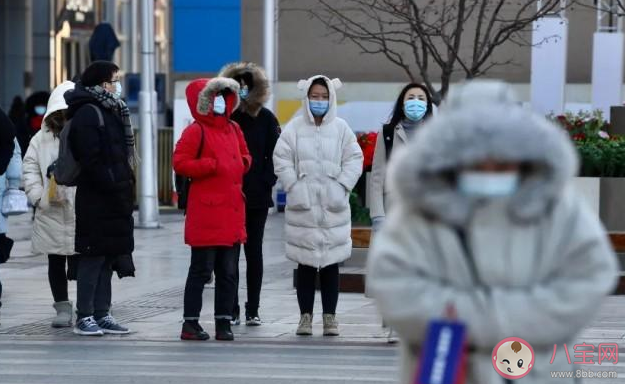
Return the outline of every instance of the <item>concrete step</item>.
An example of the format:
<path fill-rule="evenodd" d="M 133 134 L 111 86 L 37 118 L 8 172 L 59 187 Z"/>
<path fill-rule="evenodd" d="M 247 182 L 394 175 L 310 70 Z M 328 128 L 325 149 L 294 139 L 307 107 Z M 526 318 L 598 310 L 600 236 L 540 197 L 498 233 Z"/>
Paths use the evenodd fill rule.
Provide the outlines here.
<path fill-rule="evenodd" d="M 348 267 L 366 268 L 367 257 L 369 249 L 367 248 L 352 248 L 352 253 L 350 258 L 343 263 L 343 266 Z"/>

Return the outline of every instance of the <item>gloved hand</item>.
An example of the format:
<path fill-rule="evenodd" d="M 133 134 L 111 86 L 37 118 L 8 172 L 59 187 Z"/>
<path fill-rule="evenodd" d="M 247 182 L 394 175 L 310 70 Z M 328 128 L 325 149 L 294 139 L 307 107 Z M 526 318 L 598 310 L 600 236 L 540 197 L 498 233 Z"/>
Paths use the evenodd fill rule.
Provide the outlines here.
<path fill-rule="evenodd" d="M 383 216 L 377 216 L 372 218 L 372 228 L 373 232 L 378 232 L 383 224 L 385 220 L 385 217 Z"/>
<path fill-rule="evenodd" d="M 52 175 L 56 166 L 57 162 L 55 161 L 49 165 L 46 171 L 46 176 L 48 179 L 51 178 Z"/>

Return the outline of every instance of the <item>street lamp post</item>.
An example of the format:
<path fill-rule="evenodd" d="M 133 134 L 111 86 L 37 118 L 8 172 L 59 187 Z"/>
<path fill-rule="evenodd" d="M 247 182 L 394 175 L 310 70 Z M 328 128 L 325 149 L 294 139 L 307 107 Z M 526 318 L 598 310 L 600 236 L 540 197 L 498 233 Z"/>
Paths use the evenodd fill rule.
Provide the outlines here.
<path fill-rule="evenodd" d="M 139 213 L 139 228 L 159 228 L 158 198 L 156 183 L 156 172 L 155 149 L 156 145 L 154 112 L 156 96 L 154 88 L 154 59 L 154 0 L 142 0 L 141 19 L 142 17 L 141 34 L 142 58 L 141 89 L 139 93 L 140 123 L 140 170 Z"/>
<path fill-rule="evenodd" d="M 264 45 L 263 43 L 264 53 L 263 57 L 265 69 L 271 89 L 271 93 L 270 98 L 267 103 L 268 108 L 275 113 L 276 104 L 275 99 L 276 69 L 276 11 L 275 0 L 265 0 L 264 5 Z"/>

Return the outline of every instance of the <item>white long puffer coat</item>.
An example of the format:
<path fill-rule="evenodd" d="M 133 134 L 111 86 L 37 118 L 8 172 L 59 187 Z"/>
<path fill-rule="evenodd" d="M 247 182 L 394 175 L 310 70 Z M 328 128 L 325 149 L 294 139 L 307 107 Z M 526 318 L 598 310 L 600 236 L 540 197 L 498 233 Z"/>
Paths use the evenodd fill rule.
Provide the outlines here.
<path fill-rule="evenodd" d="M 275 172 L 287 192 L 286 219 L 286 256 L 291 260 L 306 265 L 320 268 L 349 259 L 351 252 L 351 213 L 349 203 L 349 195 L 362 173 L 363 155 L 352 130 L 344 120 L 336 117 L 337 102 L 336 90 L 341 84 L 338 79 L 332 80 L 323 76 L 314 76 L 306 80 L 301 80 L 298 87 L 307 93 L 312 83 L 317 78 L 323 78 L 329 89 L 329 108 L 320 126 L 316 126 L 309 107 L 309 99 L 305 98 L 303 104 L 304 113 L 287 124 L 276 145 L 273 156 Z"/>
<path fill-rule="evenodd" d="M 58 158 L 59 146 L 59 139 L 55 137 L 48 127 L 43 122 L 42 129 L 32 138 L 23 161 L 23 178 L 25 190 L 31 204 L 37 206 L 33 225 L 32 246 L 32 253 L 40 254 L 74 255 L 75 221 L 74 201 L 76 188 L 57 185 L 54 197 L 50 201 L 50 180 L 47 176 L 48 167 Z M 56 111 L 67 109 L 63 94 L 68 90 L 74 88 L 74 84 L 68 81 L 61 84 L 52 92 L 49 100 L 45 117 Z"/>
<path fill-rule="evenodd" d="M 573 371 L 581 367 L 567 362 L 565 343 L 573 360 L 577 334 L 599 309 L 603 298 L 614 289 L 618 274 L 617 262 L 601 223 L 572 186 L 572 178 L 578 168 L 578 159 L 568 136 L 561 128 L 509 101 L 494 103 L 479 92 L 490 89 L 487 84 L 475 83 L 456 90 L 459 100 L 454 100 L 454 92 L 449 97 L 447 110 L 424 125 L 409 144 L 393 155 L 390 166 L 392 187 L 399 194 L 380 233 L 374 238 L 368 261 L 367 289 L 376 300 L 384 320 L 402 337 L 402 384 L 413 383 L 429 321 L 444 316 L 446 304 L 454 304 L 458 319 L 468 327 L 468 341 L 473 350 L 469 358 L 467 384 L 504 384 L 508 382 L 494 370 L 491 353 L 499 341 L 509 337 L 523 338 L 532 346 L 535 354 L 534 366 L 520 382 L 538 384 L 576 384 L 576 379 L 553 378 L 550 372 Z M 526 165 L 518 190 L 509 198 L 478 200 L 460 193 L 454 181 L 459 171 L 487 159 Z M 504 96 L 506 88 L 500 87 L 494 94 Z M 558 353 L 551 364 L 555 345 Z M 457 230 L 464 232 L 464 242 Z"/>

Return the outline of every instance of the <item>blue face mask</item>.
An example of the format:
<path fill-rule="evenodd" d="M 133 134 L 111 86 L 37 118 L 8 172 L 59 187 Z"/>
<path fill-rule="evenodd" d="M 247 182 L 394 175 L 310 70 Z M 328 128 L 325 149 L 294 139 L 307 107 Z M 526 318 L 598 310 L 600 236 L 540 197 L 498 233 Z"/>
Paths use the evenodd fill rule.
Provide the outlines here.
<path fill-rule="evenodd" d="M 116 81 L 115 84 L 116 89 L 114 93 L 115 97 L 120 98 L 122 97 L 122 86 L 120 81 Z"/>
<path fill-rule="evenodd" d="M 45 114 L 46 110 L 46 106 L 40 105 L 39 106 L 35 106 L 34 109 L 35 113 L 40 116 Z"/>
<path fill-rule="evenodd" d="M 249 94 L 249 92 L 247 88 L 243 88 L 239 90 L 239 95 L 242 100 L 246 100 Z"/>
<path fill-rule="evenodd" d="M 325 115 L 329 109 L 329 101 L 309 100 L 310 109 L 313 116 L 318 117 Z"/>
<path fill-rule="evenodd" d="M 214 101 L 213 110 L 215 114 L 221 115 L 225 113 L 226 107 L 226 103 L 224 97 L 221 95 L 215 97 Z"/>
<path fill-rule="evenodd" d="M 411 99 L 404 102 L 404 112 L 407 118 L 412 121 L 417 121 L 421 120 L 424 116 L 427 110 L 427 103 L 424 101 L 416 99 Z"/>

